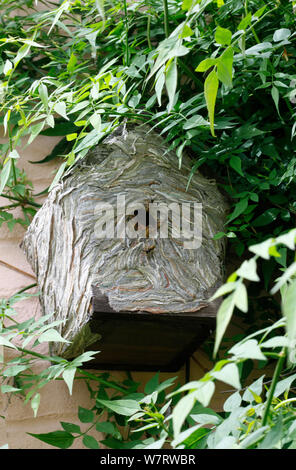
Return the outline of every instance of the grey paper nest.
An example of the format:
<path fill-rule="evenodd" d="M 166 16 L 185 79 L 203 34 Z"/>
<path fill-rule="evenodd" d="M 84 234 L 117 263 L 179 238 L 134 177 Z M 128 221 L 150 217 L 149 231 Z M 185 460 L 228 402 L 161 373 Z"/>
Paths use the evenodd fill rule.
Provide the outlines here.
<path fill-rule="evenodd" d="M 143 311 L 155 313 L 172 312 L 194 312 L 205 306 L 216 287 L 221 283 L 223 276 L 224 243 L 212 239 L 216 232 L 222 231 L 226 212 L 226 205 L 214 182 L 203 177 L 200 173 L 195 172 L 187 192 L 186 188 L 192 164 L 188 157 L 183 156 L 181 170 L 175 152 L 169 151 L 163 139 L 147 126 L 134 127 L 127 130 L 123 126 L 90 152 L 53 188 L 44 204 L 34 218 L 22 242 L 22 246 L 37 277 L 43 314 L 54 312 L 53 320 L 64 320 L 60 330 L 65 339 L 71 341 L 86 325 L 91 315 L 92 286 L 96 286 L 108 301 L 110 307 L 116 311 Z M 116 207 L 117 196 L 125 196 L 126 204 L 133 202 L 142 203 L 147 207 L 150 202 L 179 203 L 197 202 L 202 204 L 202 245 L 196 249 L 184 249 L 182 238 L 145 238 L 97 238 L 95 228 L 102 214 L 95 209 L 99 203 L 107 202 Z M 115 229 L 121 221 L 115 218 Z"/>

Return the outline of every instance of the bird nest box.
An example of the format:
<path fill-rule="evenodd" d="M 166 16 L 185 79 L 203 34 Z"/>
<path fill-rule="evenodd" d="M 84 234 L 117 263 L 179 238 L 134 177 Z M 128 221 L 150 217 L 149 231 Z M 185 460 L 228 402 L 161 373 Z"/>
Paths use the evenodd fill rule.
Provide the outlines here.
<path fill-rule="evenodd" d="M 213 180 L 208 180 L 196 171 L 187 188 L 191 165 L 189 158 L 184 154 L 181 167 L 174 151 L 170 151 L 161 137 L 147 126 L 121 127 L 81 159 L 51 191 L 42 207 L 35 216 L 22 242 L 22 246 L 37 277 L 43 315 L 53 313 L 52 320 L 62 320 L 59 333 L 71 343 L 52 343 L 51 353 L 70 359 L 87 350 L 101 350 L 95 359 L 88 363 L 89 368 L 139 370 L 177 370 L 205 339 L 215 324 L 217 301 L 210 302 L 210 298 L 223 279 L 224 246 L 222 241 L 213 239 L 214 234 L 224 229 L 226 205 Z"/>

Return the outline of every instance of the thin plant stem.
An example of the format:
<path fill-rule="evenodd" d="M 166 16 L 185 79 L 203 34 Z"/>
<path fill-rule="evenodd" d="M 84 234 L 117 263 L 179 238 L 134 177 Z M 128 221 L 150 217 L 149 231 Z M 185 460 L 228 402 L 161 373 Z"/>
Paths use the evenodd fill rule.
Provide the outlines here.
<path fill-rule="evenodd" d="M 286 400 L 285 400 L 280 403 L 279 404 L 275 406 L 274 410 L 276 410 L 281 407 L 285 405 L 296 401 L 296 398 L 291 398 Z"/>
<path fill-rule="evenodd" d="M 36 284 L 38 283 L 35 283 L 31 284 L 23 288 L 14 294 L 15 295 L 13 296 L 18 295 L 38 285 Z"/>
<path fill-rule="evenodd" d="M 12 163 L 12 172 L 13 174 L 14 186 L 18 185 L 17 184 L 17 180 L 16 173 L 15 162 L 13 158 L 11 159 Z"/>
<path fill-rule="evenodd" d="M 1 198 L 2 197 L 15 201 L 17 201 L 21 204 L 26 205 L 30 205 L 34 207 L 40 208 L 41 206 L 42 205 L 35 202 L 31 201 L 26 200 L 28 199 L 23 199 L 7 195 L 3 194 L 1 194 Z"/>
<path fill-rule="evenodd" d="M 36 278 L 36 276 L 32 275 L 31 274 L 24 271 L 18 268 L 17 267 L 10 264 L 0 259 L 0 264 L 8 268 L 9 269 L 13 270 L 25 276 L 30 277 L 30 278 L 35 280 Z"/>
<path fill-rule="evenodd" d="M 129 52 L 128 35 L 128 19 L 127 6 L 127 2 L 128 1 L 124 0 L 124 5 L 125 23 L 125 54 L 126 66 L 129 66 Z"/>
<path fill-rule="evenodd" d="M 147 18 L 147 41 L 149 49 L 152 50 L 151 38 L 150 37 L 151 20 L 151 15 L 149 14 Z"/>
<path fill-rule="evenodd" d="M 262 426 L 265 426 L 267 422 L 271 405 L 275 389 L 277 383 L 284 364 L 286 357 L 286 349 L 284 348 L 281 352 L 274 373 L 269 391 L 268 398 L 267 402 L 262 421 Z"/>
<path fill-rule="evenodd" d="M 14 208 L 19 206 L 19 203 L 16 203 L 8 205 L 4 206 L 2 206 L 1 205 L 0 210 L 5 210 Z"/>
<path fill-rule="evenodd" d="M 163 0 L 164 16 L 164 29 L 166 38 L 169 37 L 169 17 L 168 6 L 168 2 L 167 0 Z"/>
<path fill-rule="evenodd" d="M 15 162 L 13 158 L 11 158 L 12 170 L 14 185 L 15 187 L 17 184 L 17 179 L 16 175 Z M 10 151 L 11 153 L 13 149 L 12 145 L 12 141 L 10 127 L 9 125 L 7 126 L 9 138 L 9 145 Z"/>
<path fill-rule="evenodd" d="M 250 28 L 255 39 L 258 45 L 259 43 L 260 45 L 260 39 L 259 39 L 257 34 L 256 33 L 256 32 L 252 26 Z M 248 11 L 248 0 L 245 0 L 245 12 L 247 16 L 249 12 Z"/>

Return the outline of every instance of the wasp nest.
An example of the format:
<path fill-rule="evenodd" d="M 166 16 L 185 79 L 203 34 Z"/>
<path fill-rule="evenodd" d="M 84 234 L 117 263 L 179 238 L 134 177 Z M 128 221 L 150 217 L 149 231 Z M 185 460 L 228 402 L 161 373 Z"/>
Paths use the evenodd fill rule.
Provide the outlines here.
<path fill-rule="evenodd" d="M 215 182 L 207 179 L 196 171 L 186 192 L 191 165 L 189 158 L 183 155 L 181 169 L 175 152 L 169 151 L 163 139 L 146 125 L 127 129 L 122 125 L 118 130 L 93 149 L 53 188 L 44 204 L 34 218 L 24 238 L 22 246 L 37 277 L 43 313 L 48 314 L 54 312 L 53 320 L 63 320 L 61 332 L 65 339 L 71 341 L 84 330 L 92 314 L 91 308 L 92 286 L 98 288 L 112 310 L 117 311 L 143 311 L 160 314 L 164 312 L 194 312 L 206 306 L 214 290 L 222 282 L 224 249 L 223 242 L 212 239 L 215 234 L 223 229 L 226 211 L 225 201 L 217 189 Z M 63 345 L 54 353 L 62 353 Z"/>

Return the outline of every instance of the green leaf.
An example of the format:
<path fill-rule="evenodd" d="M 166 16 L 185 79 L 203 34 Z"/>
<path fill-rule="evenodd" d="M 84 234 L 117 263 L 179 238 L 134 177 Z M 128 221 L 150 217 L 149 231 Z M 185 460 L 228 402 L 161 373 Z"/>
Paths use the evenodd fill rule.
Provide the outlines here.
<path fill-rule="evenodd" d="M 266 435 L 261 443 L 259 444 L 258 449 L 268 449 L 277 448 L 277 444 L 283 439 L 283 426 L 282 417 L 280 414 L 276 423 L 272 428 Z"/>
<path fill-rule="evenodd" d="M 183 28 L 182 32 L 179 37 L 182 38 L 187 38 L 191 37 L 194 33 L 190 27 L 186 24 L 185 24 Z"/>
<path fill-rule="evenodd" d="M 166 381 L 160 383 L 157 388 L 156 391 L 160 393 L 160 392 L 173 385 L 175 380 L 178 378 L 176 377 L 170 377 L 169 379 L 165 380 Z"/>
<path fill-rule="evenodd" d="M 221 370 L 217 371 L 211 372 L 211 375 L 215 378 L 232 386 L 235 388 L 240 389 L 241 387 L 239 376 L 239 371 L 237 365 L 233 363 L 229 364 L 226 364 Z"/>
<path fill-rule="evenodd" d="M 170 63 L 166 71 L 165 78 L 165 83 L 169 99 L 169 102 L 167 107 L 168 113 L 170 113 L 172 109 L 174 102 L 177 84 L 177 78 L 178 74 L 177 69 L 177 65 L 176 58 L 170 62 Z"/>
<path fill-rule="evenodd" d="M 216 99 L 218 90 L 219 82 L 216 71 L 214 69 L 207 77 L 205 81 L 204 88 L 205 97 L 209 116 L 210 123 L 211 133 L 213 137 L 216 137 L 214 131 L 214 115 Z"/>
<path fill-rule="evenodd" d="M 82 127 L 86 125 L 87 123 L 87 121 L 86 120 L 82 120 L 80 121 L 76 121 L 75 120 L 74 125 L 78 127 Z"/>
<path fill-rule="evenodd" d="M 267 210 L 253 221 L 252 224 L 255 227 L 260 227 L 265 226 L 276 221 L 280 212 L 280 209 L 276 208 L 271 208 Z"/>
<path fill-rule="evenodd" d="M 263 375 L 251 384 L 244 393 L 242 397 L 243 400 L 247 402 L 252 403 L 254 400 L 254 395 L 260 396 L 262 392 L 263 387 L 263 383 L 264 375 Z"/>
<path fill-rule="evenodd" d="M 241 199 L 235 206 L 234 210 L 228 219 L 226 223 L 227 224 L 228 224 L 235 219 L 241 215 L 245 211 L 248 206 L 248 197 Z"/>
<path fill-rule="evenodd" d="M 193 392 L 196 399 L 197 400 L 205 407 L 209 404 L 214 393 L 215 389 L 215 385 L 213 381 L 210 380 L 201 384 L 203 385 L 195 391 Z"/>
<path fill-rule="evenodd" d="M 118 432 L 114 425 L 110 422 L 98 422 L 100 423 L 96 423 L 96 430 L 99 432 L 106 433 L 104 434 L 117 435 L 118 433 Z"/>
<path fill-rule="evenodd" d="M 73 367 L 79 367 L 83 363 L 88 361 L 94 358 L 96 354 L 97 354 L 101 351 L 86 351 L 86 352 L 75 358 L 71 363 Z"/>
<path fill-rule="evenodd" d="M 42 121 L 35 125 L 31 126 L 31 129 L 30 127 L 31 134 L 28 141 L 28 145 L 32 143 L 35 138 L 39 135 L 43 128 L 45 124 L 45 121 Z"/>
<path fill-rule="evenodd" d="M 240 445 L 243 449 L 246 449 L 250 447 L 256 443 L 257 441 L 261 439 L 263 435 L 269 428 L 269 426 L 264 426 L 262 427 L 248 435 L 245 439 L 241 440 Z"/>
<path fill-rule="evenodd" d="M 74 440 L 74 437 L 69 433 L 65 431 L 56 431 L 44 434 L 39 434 L 27 433 L 30 435 L 48 444 L 58 448 L 65 449 L 69 448 L 72 444 Z"/>
<path fill-rule="evenodd" d="M 271 94 L 276 107 L 277 111 L 280 117 L 279 106 L 279 94 L 278 87 L 277 89 L 274 85 L 271 90 Z"/>
<path fill-rule="evenodd" d="M 4 376 L 8 377 L 12 377 L 15 376 L 21 372 L 22 372 L 28 368 L 28 366 L 22 365 L 13 365 L 15 366 L 11 366 L 4 370 L 3 375 Z"/>
<path fill-rule="evenodd" d="M 13 65 L 11 61 L 10 60 L 6 60 L 5 63 L 3 70 L 3 72 L 5 76 L 9 76 L 11 73 L 13 69 Z"/>
<path fill-rule="evenodd" d="M 286 40 L 290 37 L 291 33 L 291 31 L 290 30 L 286 28 L 282 28 L 275 31 L 273 35 L 273 41 L 278 42 L 285 40 Z"/>
<path fill-rule="evenodd" d="M 217 313 L 216 323 L 217 321 L 216 331 L 214 351 L 214 357 L 216 356 L 218 349 L 224 334 L 232 316 L 235 306 L 235 302 L 234 293 L 232 293 L 222 302 Z"/>
<path fill-rule="evenodd" d="M 18 388 L 8 385 L 1 385 L 1 392 L 4 393 L 8 393 L 17 392 L 21 390 L 22 389 Z"/>
<path fill-rule="evenodd" d="M 194 413 L 195 406 L 190 415 L 191 420 L 192 419 L 196 422 L 203 425 L 210 424 L 212 424 L 217 425 L 221 423 L 221 417 L 220 417 L 213 412 L 213 414 L 207 413 L 201 414 L 203 413 L 197 414 Z"/>
<path fill-rule="evenodd" d="M 72 395 L 72 391 L 73 383 L 76 371 L 76 367 L 68 367 L 70 368 L 66 368 L 63 373 L 62 376 L 68 387 L 70 395 Z"/>
<path fill-rule="evenodd" d="M 34 413 L 34 417 L 38 416 L 37 415 L 38 410 L 40 402 L 40 398 L 41 398 L 39 393 L 36 393 L 32 399 L 31 402 L 31 407 Z"/>
<path fill-rule="evenodd" d="M 55 102 L 54 109 L 56 113 L 57 113 L 64 118 L 64 119 L 69 120 L 69 119 L 66 112 L 66 103 L 61 101 L 56 103 Z M 65 135 L 64 133 L 63 135 Z"/>
<path fill-rule="evenodd" d="M 137 412 L 137 411 L 141 411 L 141 408 L 138 402 L 134 400 L 123 399 L 121 400 L 109 400 L 111 401 L 105 400 L 97 399 L 97 403 L 102 406 L 107 408 L 120 415 L 126 416 L 130 416 Z"/>
<path fill-rule="evenodd" d="M 9 179 L 12 167 L 12 161 L 13 160 L 9 159 L 8 160 L 3 167 L 2 171 L 1 169 L 0 186 L 0 195 L 2 194 L 5 187 Z"/>
<path fill-rule="evenodd" d="M 256 262 L 254 258 L 249 259 L 251 260 L 245 260 L 242 264 L 240 268 L 236 271 L 237 275 L 246 279 L 256 282 L 260 280 L 260 279 L 256 271 L 257 267 Z"/>
<path fill-rule="evenodd" d="M 217 298 L 223 295 L 227 294 L 231 292 L 236 288 L 237 284 L 236 282 L 229 282 L 224 284 L 220 287 L 218 289 L 215 293 L 210 299 L 210 301 L 212 301 Z"/>
<path fill-rule="evenodd" d="M 9 154 L 9 158 L 18 159 L 20 158 L 20 156 L 16 149 L 12 150 Z"/>
<path fill-rule="evenodd" d="M 236 443 L 236 438 L 233 436 L 227 435 L 223 437 L 222 438 L 214 447 L 214 449 L 234 449 L 238 447 L 238 446 Z"/>
<path fill-rule="evenodd" d="M 68 140 L 69 142 L 75 140 L 77 137 L 77 133 L 74 133 L 66 135 L 67 142 Z"/>
<path fill-rule="evenodd" d="M 105 7 L 104 9 L 105 0 L 95 0 L 96 7 L 99 13 L 100 14 L 103 21 L 103 26 L 101 30 L 101 32 L 103 31 L 105 23 Z"/>
<path fill-rule="evenodd" d="M 286 288 L 282 297 L 282 308 L 283 314 L 286 319 L 286 329 L 289 341 L 292 341 L 296 339 L 296 280 L 294 279 Z"/>
<path fill-rule="evenodd" d="M 199 127 L 200 126 L 204 126 L 209 124 L 208 121 L 203 118 L 203 116 L 199 115 L 195 115 L 193 116 L 187 120 L 183 126 L 183 129 L 186 130 L 193 128 Z"/>
<path fill-rule="evenodd" d="M 63 3 L 55 10 L 53 11 L 56 11 L 56 14 L 52 23 L 49 31 L 48 34 L 50 34 L 52 30 L 59 20 L 60 16 L 62 15 L 64 11 L 67 11 L 70 7 L 70 1 L 66 0 L 68 1 L 61 2 Z"/>
<path fill-rule="evenodd" d="M 288 280 L 296 273 L 296 262 L 293 262 L 285 271 L 283 275 L 279 278 L 277 283 L 276 284 L 271 290 L 270 292 L 272 295 L 276 293 L 281 287 L 285 285 Z"/>
<path fill-rule="evenodd" d="M 149 443 L 154 442 L 153 438 L 142 440 L 143 441 L 137 440 L 129 442 L 121 442 L 123 441 L 112 437 L 108 438 L 100 442 L 104 445 L 109 449 L 109 448 L 114 449 L 134 449 L 132 448 L 138 449 L 142 449 Z"/>
<path fill-rule="evenodd" d="M 180 432 L 183 425 L 186 419 L 193 407 L 196 400 L 194 393 L 190 393 L 185 396 L 186 397 L 181 398 L 181 399 L 174 408 L 172 414 L 172 420 L 174 433 L 174 437 L 176 438 Z"/>
<path fill-rule="evenodd" d="M 228 47 L 221 56 L 218 60 L 217 67 L 217 74 L 220 81 L 226 86 L 231 87 L 232 85 L 232 76 L 233 58 L 234 52 L 232 47 Z"/>
<path fill-rule="evenodd" d="M 85 101 L 82 101 L 74 105 L 74 106 L 69 113 L 70 114 L 74 113 L 86 108 L 90 103 L 88 100 L 83 100 Z"/>
<path fill-rule="evenodd" d="M 258 18 L 263 14 L 267 6 L 268 5 L 265 5 L 262 7 L 254 13 L 254 16 Z"/>
<path fill-rule="evenodd" d="M 238 31 L 242 30 L 246 30 L 247 27 L 251 24 L 252 16 L 251 12 L 250 12 L 242 19 L 237 28 Z"/>
<path fill-rule="evenodd" d="M 237 391 L 229 396 L 226 400 L 223 405 L 223 410 L 227 412 L 231 412 L 233 411 L 240 406 L 242 399 L 240 393 Z"/>
<path fill-rule="evenodd" d="M 92 449 L 99 449 L 100 447 L 97 441 L 94 437 L 89 435 L 85 435 L 83 438 L 83 443 L 85 446 L 86 447 Z"/>
<path fill-rule="evenodd" d="M 99 113 L 94 113 L 90 118 L 89 120 L 93 127 L 99 132 L 101 131 L 101 117 Z"/>
<path fill-rule="evenodd" d="M 267 348 L 282 347 L 286 347 L 289 345 L 289 341 L 287 337 L 283 336 L 276 336 L 260 344 L 261 348 Z"/>
<path fill-rule="evenodd" d="M 49 329 L 40 335 L 38 339 L 39 343 L 46 342 L 60 342 L 69 343 L 69 341 L 65 340 L 55 329 L 51 328 Z"/>
<path fill-rule="evenodd" d="M 230 45 L 232 37 L 232 34 L 230 30 L 222 28 L 223 27 L 218 26 L 216 30 L 215 36 L 215 40 L 218 44 L 223 45 Z"/>
<path fill-rule="evenodd" d="M 241 158 L 237 156 L 232 156 L 229 162 L 231 167 L 239 174 L 242 176 L 244 176 L 244 174 L 241 167 Z"/>
<path fill-rule="evenodd" d="M 202 61 L 195 70 L 195 71 L 200 72 L 205 72 L 211 67 L 217 64 L 218 60 L 219 59 L 213 58 L 207 58 Z"/>
<path fill-rule="evenodd" d="M 296 379 L 296 374 L 294 374 L 284 379 L 277 382 L 274 393 L 274 397 L 278 397 L 285 392 L 289 390 L 292 384 Z"/>
<path fill-rule="evenodd" d="M 159 373 L 156 373 L 147 383 L 144 390 L 145 394 L 150 394 L 154 392 L 157 388 L 159 384 Z"/>
<path fill-rule="evenodd" d="M 277 243 L 281 243 L 285 245 L 292 250 L 294 250 L 295 246 L 296 234 L 296 229 L 292 229 L 287 233 L 276 238 L 277 242 Z"/>
<path fill-rule="evenodd" d="M 248 298 L 247 291 L 245 286 L 241 281 L 237 286 L 234 293 L 234 298 L 235 306 L 245 313 L 248 311 Z"/>
<path fill-rule="evenodd" d="M 189 11 L 193 3 L 193 0 L 183 0 L 182 3 L 182 10 L 188 11 L 188 9 Z"/>
<path fill-rule="evenodd" d="M 212 431 L 209 429 L 202 428 L 198 429 L 193 433 L 184 441 L 183 442 L 184 447 L 185 445 L 185 449 L 202 449 L 206 447 L 207 443 L 207 437 Z"/>
<path fill-rule="evenodd" d="M 166 440 L 166 437 L 164 437 L 160 439 L 153 442 L 153 443 L 149 444 L 143 448 L 146 449 L 161 449 L 163 446 Z"/>
<path fill-rule="evenodd" d="M 155 90 L 159 106 L 161 106 L 161 98 L 162 92 L 165 82 L 165 80 L 164 67 L 162 67 L 157 74 L 155 85 Z"/>
<path fill-rule="evenodd" d="M 48 108 L 48 91 L 46 85 L 43 83 L 41 83 L 38 89 L 39 94 L 43 104 L 47 112 Z"/>
<path fill-rule="evenodd" d="M 271 239 L 269 239 L 261 243 L 254 245 L 252 245 L 249 249 L 251 252 L 261 257 L 261 258 L 268 259 L 270 258 L 270 248 L 274 243 L 275 242 Z"/>
<path fill-rule="evenodd" d="M 169 394 L 167 398 L 169 398 L 173 396 L 181 393 L 181 392 L 190 390 L 191 391 L 196 389 L 201 386 L 201 382 L 200 380 L 198 381 L 195 380 L 195 381 L 188 382 L 184 385 L 178 388 L 173 392 Z"/>
<path fill-rule="evenodd" d="M 172 447 L 175 448 L 180 444 L 187 440 L 190 436 L 198 430 L 200 430 L 201 424 L 199 424 L 194 426 L 193 426 L 177 435 L 177 436 L 171 443 Z M 204 434 L 205 433 L 202 433 L 202 437 Z"/>
<path fill-rule="evenodd" d="M 86 409 L 80 406 L 79 407 L 78 412 L 78 416 L 79 420 L 83 423 L 89 423 L 93 422 L 94 418 L 94 414 L 93 411 Z"/>
<path fill-rule="evenodd" d="M 30 50 L 30 44 L 24 44 L 18 51 L 16 56 L 13 60 L 14 66 L 15 68 L 23 58 L 28 55 L 28 54 Z"/>
<path fill-rule="evenodd" d="M 66 422 L 62 422 L 59 424 L 61 424 L 64 430 L 70 433 L 74 433 L 79 434 L 81 433 L 81 431 L 80 427 L 76 424 Z"/>
<path fill-rule="evenodd" d="M 16 349 L 16 346 L 4 336 L 2 335 L 0 335 L 0 346 L 5 346 L 10 347 Z"/>
<path fill-rule="evenodd" d="M 59 168 L 48 190 L 50 192 L 51 190 L 58 182 L 62 176 L 67 165 L 67 162 L 63 162 Z"/>
<path fill-rule="evenodd" d="M 256 340 L 254 339 L 250 339 L 242 343 L 237 344 L 230 349 L 229 353 L 234 355 L 236 358 L 253 359 L 261 360 L 266 361 L 266 358 L 261 351 Z"/>
<path fill-rule="evenodd" d="M 76 63 L 77 63 L 77 58 L 73 52 L 72 52 L 68 63 L 67 66 L 67 71 L 71 73 L 74 71 Z"/>
<path fill-rule="evenodd" d="M 11 109 L 9 109 L 6 113 L 4 117 L 3 123 L 4 129 L 4 135 L 6 135 L 9 121 L 10 121 L 11 111 Z"/>
<path fill-rule="evenodd" d="M 103 134 L 98 132 L 96 129 L 94 129 L 90 132 L 83 138 L 75 149 L 75 153 L 77 153 L 86 148 L 92 147 L 98 143 Z"/>

